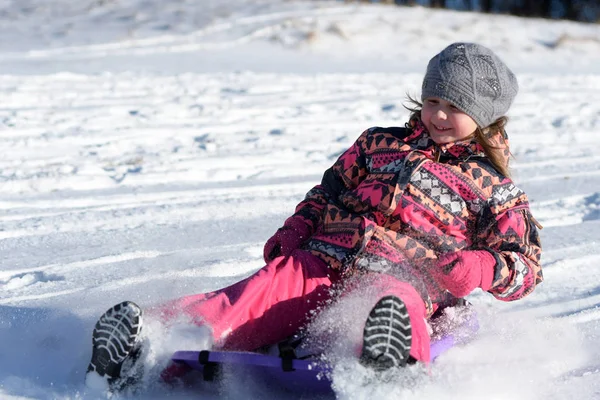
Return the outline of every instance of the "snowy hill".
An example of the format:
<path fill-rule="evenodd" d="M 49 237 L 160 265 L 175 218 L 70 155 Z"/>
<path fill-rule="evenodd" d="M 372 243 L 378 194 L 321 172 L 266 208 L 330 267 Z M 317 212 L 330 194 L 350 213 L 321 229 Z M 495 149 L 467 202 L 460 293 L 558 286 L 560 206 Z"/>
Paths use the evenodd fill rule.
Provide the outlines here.
<path fill-rule="evenodd" d="M 0 313 L 0 397 L 8 399 L 96 399 L 81 383 L 90 355 L 91 332 L 95 320 L 107 307 L 128 298 L 146 307 L 186 294 L 210 291 L 241 279 L 262 266 L 262 245 L 344 149 L 368 126 L 403 125 L 408 114 L 402 106 L 407 93 L 418 94 L 426 61 L 448 43 L 458 40 L 478 41 L 494 48 L 518 74 L 521 90 L 510 113 L 509 131 L 515 180 L 529 195 L 535 217 L 543 224 L 545 282 L 528 299 L 505 305 L 480 292 L 470 297 L 479 312 L 482 332 L 475 342 L 444 355 L 421 384 L 407 389 L 399 382 L 360 386 L 360 369 L 351 367 L 335 377 L 339 398 L 455 399 L 462 398 L 529 399 L 600 398 L 600 309 L 600 85 L 600 27 L 592 25 L 412 8 L 320 2 L 272 1 L 49 0 L 0 0 Z M 152 363 L 160 364 L 170 352 L 198 339 L 184 331 L 171 338 L 158 326 L 149 326 L 155 344 Z M 268 390 L 233 382 L 221 396 L 232 398 L 270 398 Z M 169 393 L 150 385 L 138 398 L 163 398 Z M 172 398 L 194 398 L 195 392 L 172 392 Z"/>
<path fill-rule="evenodd" d="M 449 41 L 475 41 L 491 46 L 503 56 L 511 56 L 515 69 L 532 72 L 539 69 L 595 72 L 600 52 L 600 33 L 596 25 L 559 21 L 552 22 L 503 16 L 487 16 L 471 13 L 378 5 L 344 3 L 335 1 L 231 0 L 174 1 L 146 0 L 87 0 L 76 2 L 65 0 L 4 0 L 4 7 L 0 11 L 0 51 L 4 52 L 0 65 L 0 72 L 61 71 L 65 69 L 78 72 L 127 71 L 132 69 L 156 72 L 227 72 L 249 69 L 255 71 L 286 72 L 421 72 L 424 63 Z"/>

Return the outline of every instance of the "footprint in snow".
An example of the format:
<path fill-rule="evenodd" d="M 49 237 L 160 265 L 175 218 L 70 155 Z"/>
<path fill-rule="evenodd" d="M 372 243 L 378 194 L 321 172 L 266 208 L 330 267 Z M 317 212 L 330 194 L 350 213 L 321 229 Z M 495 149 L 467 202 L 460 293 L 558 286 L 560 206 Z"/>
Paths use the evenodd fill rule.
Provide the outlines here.
<path fill-rule="evenodd" d="M 31 272 L 18 274 L 11 277 L 5 282 L 0 282 L 0 286 L 4 290 L 13 290 L 18 289 L 38 283 L 43 283 L 47 282 L 60 281 L 64 280 L 64 277 L 56 275 L 45 274 L 45 273 L 40 271 Z"/>
<path fill-rule="evenodd" d="M 585 214 L 583 217 L 583 221 L 587 221 L 598 220 L 600 219 L 600 192 L 599 192 L 589 196 L 585 200 L 585 205 L 586 209 Z"/>

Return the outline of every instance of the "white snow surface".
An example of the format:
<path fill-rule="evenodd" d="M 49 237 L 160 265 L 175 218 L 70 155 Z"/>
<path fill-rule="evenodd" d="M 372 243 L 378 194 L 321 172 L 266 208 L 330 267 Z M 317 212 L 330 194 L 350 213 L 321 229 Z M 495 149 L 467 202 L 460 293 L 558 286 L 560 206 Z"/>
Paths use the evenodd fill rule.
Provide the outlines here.
<path fill-rule="evenodd" d="M 262 245 L 339 155 L 368 127 L 403 125 L 409 113 L 403 108 L 407 93 L 417 96 L 427 60 L 453 40 L 477 41 L 495 49 L 518 75 L 521 90 L 509 115 L 515 182 L 529 194 L 534 214 L 542 224 L 544 281 L 528 299 L 506 304 L 478 291 L 469 298 L 479 313 L 481 332 L 473 342 L 444 354 L 427 373 L 402 371 L 386 380 L 376 379 L 337 345 L 334 385 L 341 399 L 600 399 L 600 27 L 592 25 L 414 8 L 318 1 L 182 0 L 0 0 L 0 399 L 107 399 L 107 394 L 89 389 L 82 383 L 91 352 L 91 333 L 97 316 L 116 303 L 129 298 L 145 308 L 180 296 L 218 289 L 244 278 L 262 266 Z M 154 382 L 156 372 L 174 349 L 207 346 L 206 332 L 183 322 L 170 332 L 150 320 L 146 330 L 153 346 L 145 361 L 149 373 L 140 392 L 121 396 L 134 399 L 247 398 L 299 398 L 235 376 L 222 388 L 168 389 Z M 362 324 L 355 316 L 354 299 L 318 319 L 319 330 L 359 332 Z"/>

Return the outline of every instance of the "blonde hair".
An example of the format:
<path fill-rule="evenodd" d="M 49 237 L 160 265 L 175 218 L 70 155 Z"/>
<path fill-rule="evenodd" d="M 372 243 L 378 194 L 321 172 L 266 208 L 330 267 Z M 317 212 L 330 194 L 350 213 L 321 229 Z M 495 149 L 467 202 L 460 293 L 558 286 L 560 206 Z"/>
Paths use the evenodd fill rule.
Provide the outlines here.
<path fill-rule="evenodd" d="M 505 177 L 510 177 L 510 172 L 508 162 L 510 154 L 506 133 L 504 129 L 508 121 L 508 117 L 502 116 L 488 126 L 483 128 L 478 127 L 474 133 L 474 138 L 481 146 L 486 156 L 497 171 Z M 411 112 L 409 122 L 421 120 L 422 103 L 409 95 L 407 95 L 410 106 L 403 106 Z M 497 144 L 490 138 L 500 137 L 501 143 Z"/>

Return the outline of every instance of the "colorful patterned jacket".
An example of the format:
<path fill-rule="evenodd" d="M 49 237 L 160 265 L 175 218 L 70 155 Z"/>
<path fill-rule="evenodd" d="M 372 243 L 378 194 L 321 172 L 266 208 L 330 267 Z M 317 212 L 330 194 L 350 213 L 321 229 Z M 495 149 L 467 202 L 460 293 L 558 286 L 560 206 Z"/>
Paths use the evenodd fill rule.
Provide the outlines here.
<path fill-rule="evenodd" d="M 541 247 L 539 237 L 525 193 L 494 169 L 478 143 L 469 139 L 440 146 L 435 144 L 421 123 L 417 122 L 414 127 L 370 128 L 325 172 L 321 184 L 314 187 L 297 207 L 295 213 L 289 220 L 301 221 L 308 226 L 308 239 L 302 246 L 348 277 L 361 270 L 386 271 L 412 283 L 422 296 L 430 313 L 436 304 L 447 297 L 447 292 L 434 280 L 432 272 L 439 254 L 474 249 L 487 249 L 496 259 L 493 282 L 489 292 L 501 300 L 512 301 L 529 294 L 543 278 L 540 263 Z M 509 153 L 506 147 L 504 151 L 507 162 Z"/>

